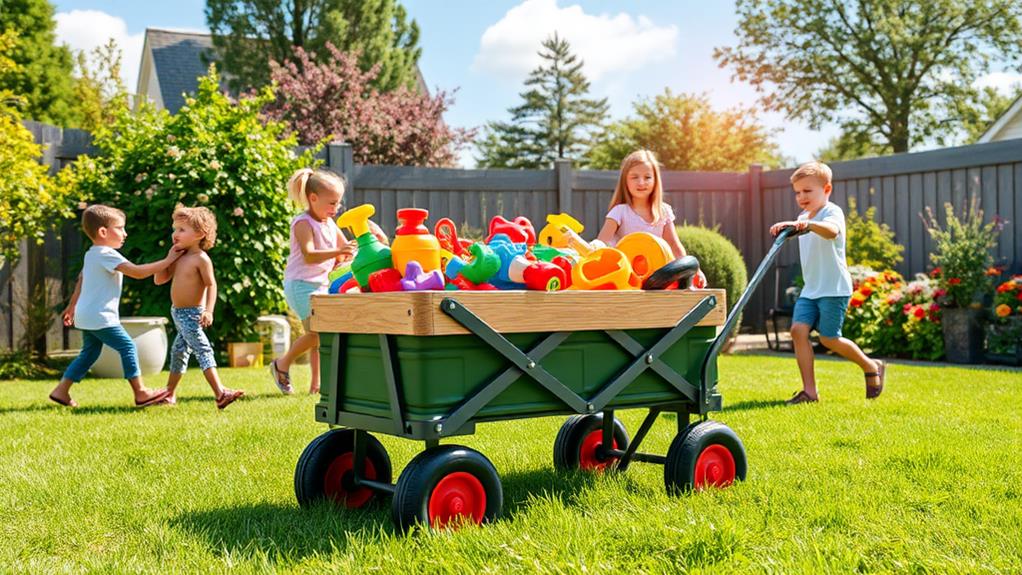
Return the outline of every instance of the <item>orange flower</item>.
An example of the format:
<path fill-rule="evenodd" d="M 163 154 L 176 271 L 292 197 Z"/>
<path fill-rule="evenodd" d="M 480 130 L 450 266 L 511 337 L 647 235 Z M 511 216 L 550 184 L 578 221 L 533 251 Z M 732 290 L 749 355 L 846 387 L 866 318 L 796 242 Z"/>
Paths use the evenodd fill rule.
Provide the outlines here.
<path fill-rule="evenodd" d="M 1002 270 L 996 267 L 990 267 L 985 272 L 987 276 L 999 276 L 1002 272 Z"/>
<path fill-rule="evenodd" d="M 1012 313 L 1011 307 L 1005 304 L 1001 304 L 996 307 L 995 312 L 998 317 L 1006 317 Z"/>
<path fill-rule="evenodd" d="M 873 292 L 873 290 L 867 285 L 863 285 L 860 289 L 861 294 L 866 297 L 870 296 Z"/>

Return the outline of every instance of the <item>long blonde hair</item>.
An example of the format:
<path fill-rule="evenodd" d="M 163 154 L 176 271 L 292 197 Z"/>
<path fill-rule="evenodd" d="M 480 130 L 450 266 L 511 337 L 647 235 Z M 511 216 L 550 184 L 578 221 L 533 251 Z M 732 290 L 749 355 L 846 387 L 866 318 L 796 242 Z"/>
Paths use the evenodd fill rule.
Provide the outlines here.
<path fill-rule="evenodd" d="M 665 215 L 661 174 L 659 164 L 653 152 L 644 149 L 635 151 L 626 156 L 622 162 L 618 181 L 608 209 L 623 203 L 631 206 L 633 199 L 628 191 L 627 182 L 628 173 L 635 165 L 644 164 L 651 166 L 654 173 L 654 187 L 651 199 L 651 208 L 655 224 Z"/>
<path fill-rule="evenodd" d="M 318 195 L 329 189 L 335 190 L 342 198 L 345 191 L 344 180 L 332 171 L 307 168 L 303 168 L 298 170 L 292 175 L 287 184 L 288 198 L 296 204 L 305 208 L 309 207 L 308 195 L 314 193 Z"/>

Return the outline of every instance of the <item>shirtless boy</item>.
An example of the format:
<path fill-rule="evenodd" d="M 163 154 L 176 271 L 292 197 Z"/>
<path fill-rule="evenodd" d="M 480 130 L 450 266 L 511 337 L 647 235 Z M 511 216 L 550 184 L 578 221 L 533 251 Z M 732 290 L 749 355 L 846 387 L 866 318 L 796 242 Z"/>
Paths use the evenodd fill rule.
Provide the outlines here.
<path fill-rule="evenodd" d="M 171 351 L 170 375 L 167 384 L 168 395 L 165 402 L 172 405 L 176 403 L 176 388 L 186 369 L 190 354 L 195 353 L 199 366 L 215 395 L 217 408 L 223 409 L 245 394 L 242 390 L 231 390 L 221 384 L 217 371 L 213 349 L 202 328 L 207 327 L 213 323 L 213 313 L 217 295 L 217 289 L 212 262 L 206 252 L 215 244 L 217 223 L 214 214 L 205 207 L 187 208 L 179 205 L 172 214 L 174 229 L 172 237 L 174 246 L 185 252 L 174 264 L 154 276 L 155 284 L 161 285 L 173 279 L 171 290 L 172 307 L 171 312 L 177 332 Z"/>

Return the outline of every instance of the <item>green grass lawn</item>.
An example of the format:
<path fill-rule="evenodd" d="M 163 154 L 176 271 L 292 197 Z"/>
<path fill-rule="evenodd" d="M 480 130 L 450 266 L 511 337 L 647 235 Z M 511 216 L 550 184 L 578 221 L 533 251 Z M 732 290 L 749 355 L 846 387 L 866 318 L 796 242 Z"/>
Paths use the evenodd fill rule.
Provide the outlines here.
<path fill-rule="evenodd" d="M 725 411 L 714 416 L 730 425 L 744 441 L 749 461 L 748 481 L 727 489 L 671 498 L 665 494 L 661 467 L 637 462 L 623 475 L 555 474 L 551 460 L 552 443 L 563 417 L 480 425 L 475 436 L 452 439 L 481 451 L 493 461 L 504 483 L 505 507 L 501 521 L 456 532 L 395 534 L 388 503 L 368 510 L 298 509 L 293 492 L 293 467 L 306 444 L 327 428 L 313 420 L 313 397 L 278 395 L 264 370 L 224 369 L 225 385 L 247 389 L 249 396 L 219 414 L 197 369 L 186 375 L 177 408 L 133 409 L 125 382 L 91 379 L 73 389 L 81 408 L 69 412 L 45 401 L 52 382 L 0 381 L 0 572 L 301 572 L 458 573 L 493 572 L 911 572 L 915 573 L 1022 572 L 1022 372 L 892 365 L 885 394 L 877 401 L 864 400 L 862 378 L 849 362 L 819 362 L 822 403 L 788 408 L 779 403 L 797 389 L 797 370 L 792 358 L 737 356 L 720 359 Z M 422 445 L 381 436 L 398 473 Z M 643 445 L 646 452 L 665 453 L 676 425 L 662 418 Z M 619 412 L 633 434 L 645 412 Z M 147 379 L 149 386 L 162 386 L 166 373 Z M 298 370 L 296 381 L 306 381 L 307 371 Z"/>

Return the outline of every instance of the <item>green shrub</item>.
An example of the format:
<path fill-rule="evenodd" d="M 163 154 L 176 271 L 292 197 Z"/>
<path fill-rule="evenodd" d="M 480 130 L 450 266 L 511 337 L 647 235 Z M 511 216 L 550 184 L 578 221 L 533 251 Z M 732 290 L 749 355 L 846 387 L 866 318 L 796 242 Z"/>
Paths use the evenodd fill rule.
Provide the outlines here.
<path fill-rule="evenodd" d="M 686 225 L 677 227 L 679 237 L 688 254 L 695 256 L 699 261 L 701 269 L 707 277 L 709 287 L 725 289 L 727 294 L 727 310 L 729 314 L 747 286 L 747 272 L 743 258 L 734 244 L 716 230 L 703 227 Z"/>
<path fill-rule="evenodd" d="M 259 110 L 274 97 L 270 88 L 235 102 L 220 92 L 218 74 L 212 67 L 209 75 L 201 79 L 197 93 L 175 116 L 147 107 L 134 114 L 121 114 L 111 129 L 98 135 L 95 144 L 100 151 L 99 157 L 78 159 L 68 180 L 93 202 L 112 205 L 126 212 L 128 238 L 121 253 L 134 263 L 149 262 L 163 258 L 169 249 L 174 205 L 209 207 L 218 219 L 217 243 L 210 251 L 219 290 L 214 323 L 206 332 L 222 352 L 225 341 L 258 341 L 256 319 L 261 313 L 285 311 L 281 279 L 288 250 L 289 222 L 295 212 L 286 197 L 285 183 L 296 168 L 313 164 L 314 149 L 295 157 L 295 138 L 286 135 L 284 124 L 261 121 Z M 169 284 L 157 287 L 152 281 L 125 281 L 121 309 L 124 315 L 169 316 Z"/>
<path fill-rule="evenodd" d="M 894 242 L 894 233 L 887 224 L 875 222 L 876 206 L 869 207 L 861 217 L 858 212 L 855 197 L 848 199 L 848 210 L 846 224 L 846 257 L 849 266 L 859 265 L 874 269 L 894 269 L 903 259 L 904 246 Z"/>

